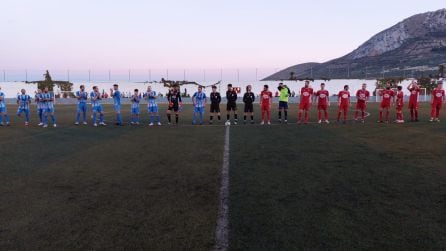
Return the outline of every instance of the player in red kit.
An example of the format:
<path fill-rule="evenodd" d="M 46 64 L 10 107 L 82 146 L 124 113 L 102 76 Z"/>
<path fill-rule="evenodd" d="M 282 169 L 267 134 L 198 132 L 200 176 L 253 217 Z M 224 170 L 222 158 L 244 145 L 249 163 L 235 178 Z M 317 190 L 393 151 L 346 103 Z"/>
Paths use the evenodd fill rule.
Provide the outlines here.
<path fill-rule="evenodd" d="M 270 119 L 270 115 L 272 100 L 272 92 L 268 90 L 268 85 L 264 85 L 264 88 L 260 95 L 260 99 L 261 113 L 262 120 L 261 124 L 263 125 L 264 124 L 265 114 L 266 112 L 267 117 L 267 121 L 268 125 L 271 125 Z"/>
<path fill-rule="evenodd" d="M 305 86 L 301 89 L 301 93 L 299 109 L 298 116 L 298 123 L 299 125 L 302 121 L 302 113 L 305 112 L 305 124 L 307 124 L 308 123 L 310 106 L 311 106 L 311 99 L 313 94 L 313 90 L 309 85 L 310 82 L 309 81 L 305 81 Z"/>
<path fill-rule="evenodd" d="M 361 111 L 362 119 L 362 123 L 366 122 L 365 121 L 365 116 L 367 105 L 370 95 L 369 91 L 367 90 L 367 86 L 364 82 L 361 89 L 357 91 L 356 95 L 357 101 L 356 106 L 355 117 L 355 121 L 358 121 L 358 115 L 359 111 Z"/>
<path fill-rule="evenodd" d="M 321 89 L 317 91 L 315 95 L 318 99 L 318 119 L 319 119 L 318 123 L 321 124 L 322 122 L 322 111 L 324 114 L 324 118 L 325 118 L 324 122 L 328 124 L 329 123 L 328 116 L 328 107 L 330 104 L 329 97 L 329 93 L 326 89 L 325 91 L 325 83 L 321 83 Z"/>
<path fill-rule="evenodd" d="M 380 92 L 379 95 L 382 96 L 382 100 L 380 106 L 379 112 L 380 120 L 379 119 L 378 123 L 383 123 L 383 110 L 386 110 L 386 123 L 390 123 L 389 122 L 390 109 L 392 101 L 394 101 L 395 97 L 394 99 L 395 94 L 393 90 L 391 90 L 391 87 L 390 82 L 387 82 L 386 87 L 386 89 Z"/>
<path fill-rule="evenodd" d="M 432 108 L 431 113 L 431 117 L 430 122 L 437 121 L 435 122 L 440 122 L 439 118 L 440 112 L 442 105 L 445 100 L 445 91 L 443 90 L 443 86 L 442 82 L 439 82 L 437 86 L 438 87 L 433 90 L 432 91 L 432 99 L 431 104 Z"/>
<path fill-rule="evenodd" d="M 402 90 L 402 86 L 398 86 L 397 88 L 396 99 L 396 108 L 397 118 L 395 122 L 398 123 L 404 123 L 403 113 L 404 101 L 404 94 Z"/>
<path fill-rule="evenodd" d="M 409 108 L 411 117 L 411 122 L 418 122 L 418 101 L 420 90 L 420 89 L 416 81 L 412 81 L 412 82 L 407 88 L 410 92 L 409 104 Z"/>
<path fill-rule="evenodd" d="M 339 92 L 338 97 L 339 107 L 337 119 L 338 123 L 340 122 L 341 113 L 343 112 L 344 117 L 343 124 L 346 124 L 347 118 L 348 109 L 350 105 L 350 99 L 349 86 L 347 85 L 345 85 L 343 90 Z"/>

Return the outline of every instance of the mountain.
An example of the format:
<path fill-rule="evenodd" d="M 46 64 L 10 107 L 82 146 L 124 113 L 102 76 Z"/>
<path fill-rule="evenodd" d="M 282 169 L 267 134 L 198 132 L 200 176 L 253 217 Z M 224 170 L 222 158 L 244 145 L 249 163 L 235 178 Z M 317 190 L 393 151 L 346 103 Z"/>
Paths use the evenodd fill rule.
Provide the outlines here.
<path fill-rule="evenodd" d="M 324 78 L 333 79 L 356 78 L 360 79 L 367 78 L 373 79 L 385 77 L 414 77 L 434 75 L 438 75 L 438 65 L 446 63 L 446 9 L 442 9 L 437 11 L 414 15 L 383 31 L 377 34 L 350 53 L 342 57 L 323 63 L 309 63 L 294 65 L 278 72 L 264 79 L 265 80 L 281 80 L 290 79 L 290 75 L 298 79 L 307 78 L 320 79 Z"/>

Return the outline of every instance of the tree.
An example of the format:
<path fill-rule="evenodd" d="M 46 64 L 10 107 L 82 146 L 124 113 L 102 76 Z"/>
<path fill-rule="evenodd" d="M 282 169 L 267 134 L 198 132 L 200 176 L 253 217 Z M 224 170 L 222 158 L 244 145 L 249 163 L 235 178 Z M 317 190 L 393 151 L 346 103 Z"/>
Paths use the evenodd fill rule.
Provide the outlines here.
<path fill-rule="evenodd" d="M 436 82 L 435 80 L 428 77 L 421 77 L 417 79 L 418 85 L 422 88 L 426 88 L 426 94 L 430 94 L 432 90 L 436 87 Z"/>
<path fill-rule="evenodd" d="M 46 70 L 46 73 L 42 76 L 44 76 L 44 80 L 42 81 L 38 81 L 38 89 L 44 90 L 43 89 L 47 87 L 48 87 L 49 91 L 53 91 L 54 87 L 54 82 L 53 82 L 50 74 L 48 70 Z"/>

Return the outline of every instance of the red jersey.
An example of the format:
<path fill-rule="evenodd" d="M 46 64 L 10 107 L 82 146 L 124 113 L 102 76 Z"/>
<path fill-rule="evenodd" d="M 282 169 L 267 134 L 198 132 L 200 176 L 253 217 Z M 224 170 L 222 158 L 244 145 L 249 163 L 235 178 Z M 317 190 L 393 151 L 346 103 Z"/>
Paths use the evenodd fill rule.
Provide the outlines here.
<path fill-rule="evenodd" d="M 350 98 L 350 93 L 347 91 L 340 91 L 338 95 L 339 99 L 340 97 L 341 105 L 345 105 L 349 104 Z"/>
<path fill-rule="evenodd" d="M 320 90 L 318 91 L 317 91 L 316 95 L 318 98 L 318 104 L 321 105 L 327 105 L 328 103 L 329 96 L 329 92 L 326 90 Z"/>
<path fill-rule="evenodd" d="M 398 91 L 396 97 L 397 97 L 396 100 L 396 105 L 399 106 L 403 106 L 404 104 L 404 95 L 403 91 Z"/>
<path fill-rule="evenodd" d="M 269 105 L 272 99 L 272 92 L 268 91 L 262 91 L 260 95 L 261 99 L 261 104 L 267 106 L 265 105 Z"/>
<path fill-rule="evenodd" d="M 410 102 L 417 103 L 418 101 L 419 94 L 421 90 L 419 87 L 413 87 L 409 89 L 410 93 Z"/>
<path fill-rule="evenodd" d="M 441 90 L 439 89 L 435 89 L 432 91 L 433 101 L 435 103 L 442 103 L 443 101 L 443 97 L 445 96 L 445 92 L 442 88 Z"/>
<path fill-rule="evenodd" d="M 313 94 L 313 89 L 309 87 L 303 87 L 301 90 L 301 98 L 300 103 L 310 103 L 311 94 L 312 96 Z"/>
<path fill-rule="evenodd" d="M 369 99 L 370 95 L 369 91 L 361 89 L 357 91 L 356 95 L 357 99 L 357 102 L 362 103 L 364 103 Z"/>
<path fill-rule="evenodd" d="M 392 97 L 396 96 L 395 95 L 395 92 L 393 90 L 389 90 L 385 89 L 387 90 L 383 90 L 381 94 L 383 98 L 381 103 L 383 104 L 387 104 L 390 105 Z"/>

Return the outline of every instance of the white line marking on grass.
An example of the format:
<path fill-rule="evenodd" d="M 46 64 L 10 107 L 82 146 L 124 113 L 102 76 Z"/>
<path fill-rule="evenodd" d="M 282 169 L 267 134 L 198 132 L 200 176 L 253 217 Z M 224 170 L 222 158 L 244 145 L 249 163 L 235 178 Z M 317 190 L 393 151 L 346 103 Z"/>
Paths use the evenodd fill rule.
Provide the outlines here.
<path fill-rule="evenodd" d="M 229 246 L 229 240 L 228 236 L 229 232 L 229 173 L 229 136 L 230 128 L 231 127 L 227 126 L 225 132 L 225 138 L 223 158 L 223 162 L 221 176 L 221 183 L 219 197 L 219 203 L 217 223 L 216 230 L 216 242 L 214 250 L 219 250 L 224 251 L 228 250 Z"/>

